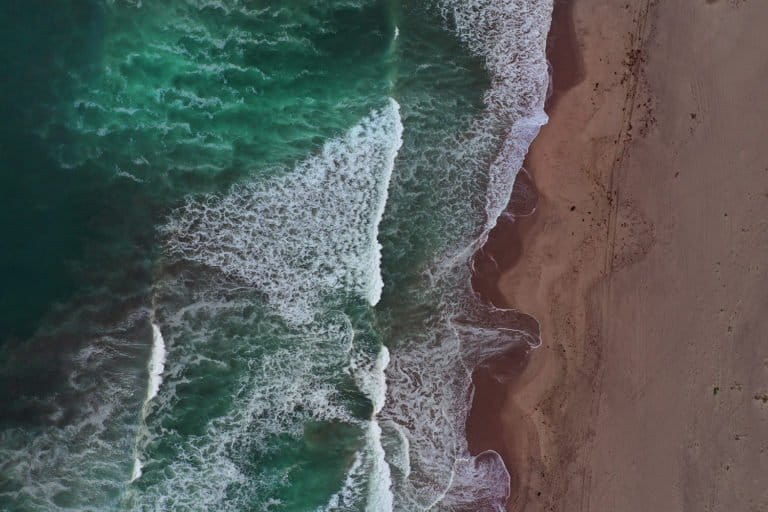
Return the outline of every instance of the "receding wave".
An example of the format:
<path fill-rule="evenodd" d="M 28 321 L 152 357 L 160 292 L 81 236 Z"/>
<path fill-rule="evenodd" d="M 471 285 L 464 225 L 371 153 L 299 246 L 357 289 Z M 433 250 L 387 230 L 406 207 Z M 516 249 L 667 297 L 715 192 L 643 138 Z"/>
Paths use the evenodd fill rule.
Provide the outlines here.
<path fill-rule="evenodd" d="M 469 259 L 484 243 L 506 205 L 530 142 L 546 119 L 543 108 L 548 82 L 545 43 L 550 21 L 551 2 L 438 0 L 433 3 L 469 50 L 481 59 L 491 81 L 482 101 L 486 107 L 458 133 L 424 122 L 407 124 L 405 143 L 397 162 L 397 177 L 393 190 L 396 205 L 412 194 L 413 181 L 407 177 L 437 165 L 444 193 L 431 199 L 428 190 L 422 193 L 423 200 L 434 201 L 422 218 L 411 222 L 431 223 L 427 215 L 438 211 L 443 222 L 436 226 L 439 241 L 434 243 L 438 258 L 426 260 L 421 272 L 422 290 L 412 301 L 412 306 L 392 306 L 409 311 L 434 303 L 428 329 L 395 335 L 392 340 L 392 360 L 387 370 L 388 398 L 381 416 L 385 434 L 389 439 L 387 455 L 393 470 L 396 510 L 503 510 L 511 480 L 499 455 L 493 451 L 471 457 L 466 440 L 466 421 L 472 397 L 471 374 L 478 365 L 521 344 L 537 344 L 535 336 L 522 329 L 517 313 L 483 305 L 471 290 Z M 423 155 L 435 155 L 410 142 L 407 129 L 436 134 L 434 145 L 445 149 L 428 163 Z M 393 213 L 386 230 L 392 232 L 392 243 L 397 244 L 402 233 L 415 227 Z M 417 97 L 402 104 L 410 120 L 412 111 L 431 110 L 433 103 Z M 452 211 L 465 217 L 458 219 Z"/>

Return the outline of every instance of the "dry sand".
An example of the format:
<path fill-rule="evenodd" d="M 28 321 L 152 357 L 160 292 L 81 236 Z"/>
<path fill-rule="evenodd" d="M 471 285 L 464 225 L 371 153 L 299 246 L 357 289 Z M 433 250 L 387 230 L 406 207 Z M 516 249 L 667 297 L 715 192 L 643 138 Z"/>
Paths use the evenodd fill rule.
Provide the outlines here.
<path fill-rule="evenodd" d="M 502 415 L 504 440 L 515 483 L 509 509 L 529 511 L 659 512 L 676 511 L 768 512 L 768 105 L 768 2 L 761 0 L 680 0 L 622 3 L 611 0 L 575 0 L 571 25 L 563 5 L 555 27 L 552 56 L 557 97 L 550 105 L 551 120 L 534 143 L 527 164 L 540 192 L 537 213 L 520 224 L 523 250 L 516 264 L 498 284 L 510 304 L 540 320 L 543 345 L 532 354 L 525 372 L 511 384 Z M 569 36 L 574 36 L 581 63 L 568 54 Z"/>

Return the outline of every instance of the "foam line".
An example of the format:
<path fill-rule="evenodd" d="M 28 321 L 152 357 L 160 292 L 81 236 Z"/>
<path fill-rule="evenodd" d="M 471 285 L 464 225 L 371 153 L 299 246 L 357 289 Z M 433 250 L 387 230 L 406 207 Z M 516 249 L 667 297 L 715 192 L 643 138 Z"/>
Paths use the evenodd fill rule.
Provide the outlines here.
<path fill-rule="evenodd" d="M 152 324 L 153 338 L 153 342 L 151 356 L 148 364 L 149 376 L 149 382 L 147 394 L 145 401 L 145 409 L 149 403 L 157 394 L 162 383 L 162 376 L 164 369 L 166 357 L 166 349 L 164 340 L 160 328 L 154 323 Z"/>
<path fill-rule="evenodd" d="M 153 340 L 150 358 L 147 365 L 148 371 L 148 381 L 146 397 L 142 409 L 141 427 L 142 429 L 149 411 L 149 404 L 157 395 L 163 380 L 162 375 L 164 371 L 166 359 L 166 349 L 164 339 L 161 331 L 158 325 L 153 322 L 152 327 Z M 134 458 L 134 463 L 130 483 L 141 477 L 142 473 L 142 463 L 138 455 L 138 446 L 135 451 L 137 452 Z"/>
<path fill-rule="evenodd" d="M 376 417 L 385 405 L 387 387 L 385 370 L 391 360 L 388 348 L 382 345 L 374 365 L 371 377 L 371 385 L 368 392 L 373 405 L 373 410 L 368 432 L 369 448 L 373 458 L 371 473 L 369 477 L 369 486 L 368 501 L 365 512 L 391 512 L 393 508 L 393 500 L 391 472 L 382 443 L 382 431 Z"/>

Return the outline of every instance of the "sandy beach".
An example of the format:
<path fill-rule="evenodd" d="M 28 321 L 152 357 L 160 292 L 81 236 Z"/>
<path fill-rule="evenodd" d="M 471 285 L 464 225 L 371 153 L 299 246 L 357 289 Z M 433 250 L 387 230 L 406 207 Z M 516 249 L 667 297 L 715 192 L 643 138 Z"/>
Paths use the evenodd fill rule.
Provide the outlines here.
<path fill-rule="evenodd" d="M 522 374 L 510 381 L 503 395 L 497 449 L 503 452 L 513 474 L 513 490 L 508 509 L 515 511 L 768 511 L 768 299 L 766 260 L 768 253 L 768 148 L 766 144 L 768 41 L 761 28 L 768 20 L 768 4 L 754 0 L 711 0 L 696 2 L 637 2 L 620 5 L 606 0 L 575 0 L 574 4 L 558 3 L 549 44 L 555 90 L 548 107 L 550 122 L 535 141 L 526 164 L 540 194 L 535 214 L 519 221 L 510 243 L 514 263 L 500 278 L 498 288 L 507 303 L 539 320 L 543 344 L 531 353 Z"/>

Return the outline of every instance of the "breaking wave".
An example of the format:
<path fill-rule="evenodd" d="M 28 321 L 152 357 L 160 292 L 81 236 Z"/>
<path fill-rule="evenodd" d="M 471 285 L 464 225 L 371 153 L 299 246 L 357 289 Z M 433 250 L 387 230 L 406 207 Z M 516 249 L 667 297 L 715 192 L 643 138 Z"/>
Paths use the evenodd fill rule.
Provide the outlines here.
<path fill-rule="evenodd" d="M 399 106 L 393 99 L 385 108 L 368 116 L 341 138 L 325 144 L 320 153 L 302 162 L 290 174 L 273 180 L 237 185 L 224 197 L 210 196 L 203 200 L 191 199 L 173 215 L 162 229 L 171 256 L 213 267 L 256 288 L 266 295 L 267 301 L 289 321 L 301 324 L 311 321 L 322 300 L 335 291 L 342 290 L 357 294 L 374 306 L 378 301 L 383 287 L 379 269 L 381 247 L 376 237 L 387 196 L 387 192 L 396 154 L 402 142 L 402 125 L 398 114 Z"/>
<path fill-rule="evenodd" d="M 510 490 L 510 477 L 497 452 L 470 454 L 466 434 L 474 370 L 491 358 L 537 339 L 522 327 L 516 312 L 483 306 L 470 287 L 470 262 L 503 211 L 531 140 L 546 119 L 542 109 L 548 81 L 544 49 L 552 0 L 428 0 L 394 21 L 385 2 L 316 0 L 260 9 L 239 0 L 180 0 L 172 4 L 117 0 L 106 4 L 108 32 L 97 77 L 79 76 L 71 99 L 58 105 L 38 130 L 61 166 L 75 173 L 87 168 L 140 192 L 134 196 L 146 215 L 163 214 L 158 231 L 162 255 L 152 262 L 151 298 L 125 300 L 95 319 L 84 306 L 78 314 L 88 317 L 34 343 L 71 343 L 57 364 L 66 368 L 62 390 L 33 404 L 39 418 L 39 429 L 5 428 L 0 432 L 0 508 L 9 503 L 31 510 L 154 510 L 501 511 Z M 431 26 L 434 16 L 442 16 L 445 27 Z"/>
<path fill-rule="evenodd" d="M 340 431 L 354 442 L 335 473 L 340 486 L 327 503 L 312 505 L 326 510 L 391 510 L 392 492 L 377 418 L 385 399 L 384 371 L 389 352 L 376 341 L 366 318 L 381 292 L 377 232 L 402 131 L 398 104 L 392 99 L 384 107 L 371 113 L 344 135 L 325 144 L 321 151 L 275 179 L 235 186 L 225 195 L 191 199 L 171 214 L 162 230 L 168 262 L 157 290 L 158 322 L 167 327 L 169 352 L 164 381 L 147 420 L 147 431 L 138 446 L 144 470 L 126 500 L 130 508 L 157 506 L 175 509 L 213 509 L 220 507 L 255 510 L 296 507 L 283 496 L 307 474 L 271 456 L 287 457 L 303 443 L 310 451 L 325 450 L 321 440 Z M 193 408 L 201 420 L 193 433 L 179 415 L 193 414 L 192 403 L 205 398 L 207 385 L 225 373 L 227 403 Z M 245 365 L 241 372 L 229 373 L 231 365 Z"/>

